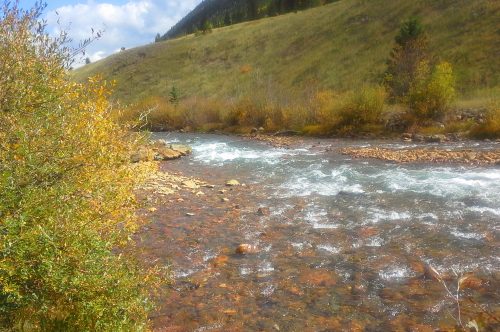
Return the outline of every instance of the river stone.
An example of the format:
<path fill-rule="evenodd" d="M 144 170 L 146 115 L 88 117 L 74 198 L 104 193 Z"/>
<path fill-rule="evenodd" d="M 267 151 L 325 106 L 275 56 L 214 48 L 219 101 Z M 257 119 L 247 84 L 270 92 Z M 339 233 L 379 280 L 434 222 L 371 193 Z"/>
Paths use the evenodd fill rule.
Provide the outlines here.
<path fill-rule="evenodd" d="M 445 135 L 442 135 L 438 134 L 440 135 L 435 135 L 427 136 L 425 137 L 425 141 L 429 143 L 441 143 L 447 140 Z"/>
<path fill-rule="evenodd" d="M 425 140 L 424 136 L 420 134 L 413 134 L 412 137 L 412 141 L 417 142 L 424 142 Z"/>
<path fill-rule="evenodd" d="M 235 252 L 238 254 L 253 254 L 258 253 L 259 250 L 258 250 L 257 246 L 249 244 L 241 244 L 236 248 Z"/>
<path fill-rule="evenodd" d="M 262 216 L 269 216 L 270 214 L 270 209 L 267 207 L 260 207 L 257 211 L 257 215 Z"/>
<path fill-rule="evenodd" d="M 171 144 L 169 148 L 177 152 L 184 156 L 192 153 L 192 148 L 186 145 L 176 144 Z"/>
<path fill-rule="evenodd" d="M 155 159 L 158 160 L 171 160 L 180 158 L 182 155 L 182 153 L 171 149 L 166 147 L 156 147 L 155 150 L 156 154 Z"/>
<path fill-rule="evenodd" d="M 185 187 L 189 189 L 198 189 L 199 187 L 199 186 L 195 181 L 191 180 L 185 180 L 187 181 L 183 181 L 182 184 Z"/>
<path fill-rule="evenodd" d="M 226 183 L 226 186 L 239 186 L 240 184 L 237 180 L 233 179 L 232 180 L 228 180 Z"/>

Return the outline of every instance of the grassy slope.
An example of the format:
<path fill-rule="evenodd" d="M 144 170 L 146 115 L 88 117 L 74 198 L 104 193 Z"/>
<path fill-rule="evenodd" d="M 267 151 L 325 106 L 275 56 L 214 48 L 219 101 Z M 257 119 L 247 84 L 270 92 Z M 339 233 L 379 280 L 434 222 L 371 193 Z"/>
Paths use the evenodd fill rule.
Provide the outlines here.
<path fill-rule="evenodd" d="M 392 46 L 401 21 L 413 15 L 420 17 L 428 29 L 432 51 L 453 64 L 457 75 L 458 86 L 462 93 L 470 94 L 476 90 L 500 86 L 500 43 L 499 38 L 500 2 L 489 0 L 343 0 L 339 2 L 301 12 L 235 25 L 214 30 L 212 34 L 197 36 L 192 35 L 125 51 L 79 69 L 75 74 L 77 79 L 82 79 L 92 74 L 101 73 L 105 78 L 118 80 L 116 96 L 126 102 L 134 101 L 150 95 L 166 95 L 174 83 L 184 96 L 192 95 L 207 96 L 233 96 L 253 90 L 256 84 L 267 89 L 278 86 L 288 89 L 303 89 L 314 86 L 343 90 L 354 89 L 367 82 L 377 82 L 385 68 L 385 61 Z M 248 73 L 242 73 L 241 68 L 247 64 L 253 69 Z"/>

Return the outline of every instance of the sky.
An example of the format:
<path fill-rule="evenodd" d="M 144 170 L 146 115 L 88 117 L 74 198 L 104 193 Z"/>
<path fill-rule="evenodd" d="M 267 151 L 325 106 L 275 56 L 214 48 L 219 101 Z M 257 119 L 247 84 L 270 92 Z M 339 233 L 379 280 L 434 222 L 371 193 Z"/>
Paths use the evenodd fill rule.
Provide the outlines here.
<path fill-rule="evenodd" d="M 130 48 L 153 42 L 157 33 L 164 34 L 176 23 L 198 4 L 202 0 L 45 0 L 47 7 L 43 17 L 47 20 L 49 34 L 56 35 L 62 29 L 66 30 L 75 45 L 92 35 L 92 29 L 103 31 L 103 36 L 88 47 L 85 54 L 93 62 L 119 51 L 121 47 Z M 36 0 L 19 0 L 22 8 L 30 8 Z M 75 67 L 80 66 L 84 61 L 83 57 L 75 63 Z M 56 24 L 59 18 L 60 25 Z"/>

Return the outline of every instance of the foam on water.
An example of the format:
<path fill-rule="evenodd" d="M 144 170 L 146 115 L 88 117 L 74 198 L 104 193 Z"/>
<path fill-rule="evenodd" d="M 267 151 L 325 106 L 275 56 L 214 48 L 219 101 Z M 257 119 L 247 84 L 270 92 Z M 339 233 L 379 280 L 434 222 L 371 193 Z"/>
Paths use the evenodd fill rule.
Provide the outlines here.
<path fill-rule="evenodd" d="M 500 200 L 500 172 L 496 169 L 476 169 L 438 168 L 434 167 L 421 169 L 412 169 L 400 167 L 394 170 L 384 170 L 373 177 L 381 182 L 392 192 L 411 192 L 425 194 L 447 198 L 451 198 L 460 199 L 473 196 L 492 202 Z"/>
<path fill-rule="evenodd" d="M 319 250 L 327 252 L 331 254 L 337 254 L 341 252 L 342 250 L 342 249 L 337 247 L 325 244 L 323 245 L 318 245 L 317 248 Z"/>
<path fill-rule="evenodd" d="M 484 207 L 480 207 L 474 206 L 476 207 L 471 207 L 467 208 L 467 210 L 481 214 L 489 214 L 497 216 L 500 216 L 500 208 L 494 209 L 495 208 Z"/>
<path fill-rule="evenodd" d="M 410 269 L 408 267 L 404 266 L 399 266 L 395 265 L 397 266 L 391 266 L 388 268 L 379 272 L 379 277 L 384 280 L 388 281 L 392 281 L 395 279 L 403 279 L 412 277 L 414 275 Z"/>
<path fill-rule="evenodd" d="M 195 142 L 192 145 L 194 160 L 207 164 L 219 164 L 241 162 L 255 162 L 272 165 L 279 163 L 294 156 L 303 155 L 307 156 L 317 154 L 304 149 L 291 149 L 275 148 L 265 149 L 259 146 L 251 147 L 245 146 L 241 146 L 236 142 Z"/>
<path fill-rule="evenodd" d="M 411 218 L 411 215 L 407 212 L 388 211 L 382 210 L 378 208 L 373 207 L 368 210 L 368 218 L 371 222 L 376 223 L 382 221 L 406 220 Z"/>

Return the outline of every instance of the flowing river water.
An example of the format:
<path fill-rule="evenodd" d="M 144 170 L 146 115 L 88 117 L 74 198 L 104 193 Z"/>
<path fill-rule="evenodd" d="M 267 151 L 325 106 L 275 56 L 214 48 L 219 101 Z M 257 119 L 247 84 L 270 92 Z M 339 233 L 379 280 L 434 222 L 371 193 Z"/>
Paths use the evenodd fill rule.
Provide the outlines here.
<path fill-rule="evenodd" d="M 163 164 L 164 170 L 203 179 L 216 187 L 200 189 L 205 194 L 180 193 L 162 205 L 150 216 L 152 222 L 141 234 L 142 246 L 149 257 L 172 265 L 174 279 L 168 296 L 160 301 L 160 309 L 152 318 L 157 331 L 432 331 L 437 328 L 446 331 L 453 329 L 460 317 L 463 325 L 473 319 L 491 330 L 498 328 L 500 290 L 500 168 L 428 164 L 398 164 L 375 160 L 354 159 L 338 152 L 340 147 L 377 145 L 394 148 L 412 145 L 386 141 L 306 140 L 289 149 L 277 148 L 261 142 L 231 136 L 182 134 L 155 134 L 155 138 L 189 144 L 193 149 L 192 156 Z M 470 143 L 443 146 L 450 149 L 468 147 L 479 149 L 498 148 L 498 143 Z M 471 276 L 458 293 L 460 310 L 444 285 L 456 296 L 457 280 L 463 276 Z M 235 254 L 235 248 L 242 243 L 254 245 L 259 251 L 246 255 Z M 227 188 L 223 184 L 230 179 L 236 179 L 245 186 Z"/>

